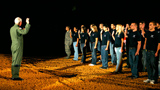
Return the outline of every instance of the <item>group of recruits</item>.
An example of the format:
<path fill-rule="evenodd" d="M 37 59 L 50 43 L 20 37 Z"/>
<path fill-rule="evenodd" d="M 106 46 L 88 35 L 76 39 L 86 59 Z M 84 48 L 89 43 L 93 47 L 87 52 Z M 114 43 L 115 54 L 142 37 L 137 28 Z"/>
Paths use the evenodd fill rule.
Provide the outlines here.
<path fill-rule="evenodd" d="M 81 64 L 85 63 L 86 57 L 86 48 L 87 40 L 89 40 L 89 44 L 91 52 L 92 52 L 91 63 L 89 66 L 93 66 L 96 65 L 97 59 L 97 49 L 100 54 L 100 58 L 102 63 L 102 67 L 99 68 L 104 69 L 108 69 L 108 51 L 110 48 L 111 59 L 111 63 L 116 66 L 116 71 L 112 72 L 113 73 L 117 74 L 122 72 L 122 54 L 125 47 L 126 47 L 127 57 L 127 66 L 124 66 L 128 68 L 129 68 L 130 66 L 132 75 L 131 76 L 127 76 L 127 78 L 130 78 L 135 79 L 139 77 L 139 67 L 142 68 L 142 71 L 147 71 L 148 73 L 148 79 L 142 82 L 154 84 L 157 82 L 160 75 L 160 53 L 158 59 L 158 52 L 160 48 L 160 27 L 159 23 L 156 23 L 153 21 L 149 23 L 149 29 L 145 29 L 145 22 L 143 21 L 139 23 L 139 30 L 137 23 L 126 24 L 126 27 L 120 24 L 115 25 L 111 23 L 111 29 L 106 25 L 102 24 L 104 23 L 99 24 L 99 31 L 96 25 L 92 24 L 90 26 L 90 31 L 88 28 L 87 31 L 85 25 L 81 25 L 81 30 L 78 30 L 75 26 L 74 28 L 74 32 L 72 32 L 69 26 L 66 26 L 65 43 L 65 51 L 67 55 L 66 59 L 69 59 L 71 54 L 70 48 L 71 48 L 72 43 L 73 41 L 74 52 L 74 56 L 73 60 L 78 61 L 78 44 L 80 41 L 81 52 L 82 50 L 82 55 Z"/>

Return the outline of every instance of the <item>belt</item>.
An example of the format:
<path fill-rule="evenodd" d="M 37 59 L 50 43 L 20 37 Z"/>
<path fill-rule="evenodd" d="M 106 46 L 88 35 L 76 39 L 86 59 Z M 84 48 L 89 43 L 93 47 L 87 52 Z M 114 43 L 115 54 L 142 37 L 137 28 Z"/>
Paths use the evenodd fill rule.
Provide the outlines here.
<path fill-rule="evenodd" d="M 129 49 L 136 49 L 136 47 L 129 47 Z"/>

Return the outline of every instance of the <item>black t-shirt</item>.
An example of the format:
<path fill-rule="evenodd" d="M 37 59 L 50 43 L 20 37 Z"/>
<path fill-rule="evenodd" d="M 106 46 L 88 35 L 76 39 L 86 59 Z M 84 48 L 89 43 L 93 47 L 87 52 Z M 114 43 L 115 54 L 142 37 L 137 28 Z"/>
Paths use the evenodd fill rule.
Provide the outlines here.
<path fill-rule="evenodd" d="M 77 31 L 76 34 L 74 31 L 72 35 L 73 41 L 74 42 L 78 41 L 77 40 L 78 37 L 79 39 Z"/>
<path fill-rule="evenodd" d="M 98 38 L 98 32 L 92 32 L 90 37 L 90 41 L 93 42 L 95 42 L 95 38 Z"/>
<path fill-rule="evenodd" d="M 142 50 L 144 45 L 145 39 L 145 37 L 143 37 L 141 29 L 139 32 L 141 35 L 141 48 Z M 146 30 L 143 31 L 146 32 Z"/>
<path fill-rule="evenodd" d="M 145 34 L 145 38 L 147 38 L 146 47 L 147 50 L 151 50 L 156 51 L 157 50 L 157 46 L 159 42 L 160 44 L 160 36 L 158 36 L 158 32 L 156 31 L 152 31 L 154 32 L 147 31 Z"/>
<path fill-rule="evenodd" d="M 121 47 L 121 38 L 124 38 L 124 33 L 122 31 L 119 35 L 118 33 L 116 34 L 115 35 L 115 45 L 114 43 L 115 47 Z"/>
<path fill-rule="evenodd" d="M 111 29 L 110 32 L 111 36 L 114 30 L 114 35 L 115 37 L 116 29 Z M 114 41 L 112 37 L 111 38 L 110 42 L 111 42 L 113 45 L 115 41 Z"/>
<path fill-rule="evenodd" d="M 141 36 L 139 32 L 140 31 L 134 31 L 136 32 L 130 31 L 128 35 L 129 43 L 129 47 L 137 47 L 138 41 L 141 41 Z"/>
<path fill-rule="evenodd" d="M 107 42 L 110 41 L 111 37 L 110 33 L 108 32 L 103 32 L 102 37 L 102 45 L 107 45 Z"/>
<path fill-rule="evenodd" d="M 85 43 L 85 40 L 89 38 L 88 37 L 87 33 L 82 33 L 80 34 L 81 38 L 81 43 Z"/>

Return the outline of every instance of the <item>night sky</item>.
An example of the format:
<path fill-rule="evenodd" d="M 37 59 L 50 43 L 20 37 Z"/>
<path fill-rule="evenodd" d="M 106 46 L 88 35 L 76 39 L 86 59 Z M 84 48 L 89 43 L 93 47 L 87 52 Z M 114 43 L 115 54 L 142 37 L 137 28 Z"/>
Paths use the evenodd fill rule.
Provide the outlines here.
<path fill-rule="evenodd" d="M 0 53 L 12 54 L 11 53 L 10 48 L 11 44 L 10 33 L 9 34 L 10 29 L 14 24 L 14 19 L 18 16 L 22 18 L 23 23 L 22 27 L 26 26 L 25 25 L 25 20 L 28 16 L 30 19 L 31 28 L 28 34 L 24 36 L 24 56 L 35 56 L 33 55 L 40 56 L 38 55 L 43 56 L 41 55 L 47 56 L 49 55 L 54 56 L 58 55 L 61 56 L 65 56 L 64 45 L 65 26 L 70 25 L 73 30 L 73 26 L 77 26 L 79 29 L 81 24 L 83 24 L 88 28 L 91 23 L 93 23 L 97 25 L 100 23 L 105 23 L 109 25 L 110 27 L 110 23 L 119 23 L 124 24 L 134 22 L 146 21 L 147 26 L 149 21 L 155 21 L 160 22 L 160 9 L 158 3 L 152 1 L 146 2 L 139 1 L 139 2 L 132 1 L 122 2 L 121 0 L 117 2 L 118 1 L 111 0 L 113 1 L 105 0 L 107 1 L 94 0 L 90 1 L 86 0 L 76 0 L 54 1 L 56 0 L 52 1 L 40 1 L 36 2 L 32 1 L 32 2 L 27 1 L 19 2 L 11 2 L 9 3 L 6 1 L 0 4 L 1 11 L 0 13 L 1 18 L 0 27 L 1 25 L 0 34 Z"/>

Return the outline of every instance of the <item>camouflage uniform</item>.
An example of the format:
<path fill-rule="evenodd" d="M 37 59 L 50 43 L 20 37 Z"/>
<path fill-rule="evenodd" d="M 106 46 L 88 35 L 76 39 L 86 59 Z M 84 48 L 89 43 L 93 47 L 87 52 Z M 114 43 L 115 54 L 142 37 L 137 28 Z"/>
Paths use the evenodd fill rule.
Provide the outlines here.
<path fill-rule="evenodd" d="M 10 32 L 10 34 L 12 42 L 11 48 L 12 56 L 12 71 L 11 69 L 12 73 L 12 78 L 19 78 L 19 72 L 21 64 L 23 53 L 23 35 L 27 34 L 30 28 L 30 24 L 26 24 L 25 29 L 24 30 L 19 28 L 19 26 L 15 24 L 15 25 L 11 27 Z"/>
<path fill-rule="evenodd" d="M 67 58 L 69 58 L 71 54 L 71 50 L 69 49 L 71 49 L 72 39 L 70 36 L 70 32 L 68 30 L 65 35 L 65 51 L 67 55 L 66 59 Z"/>

